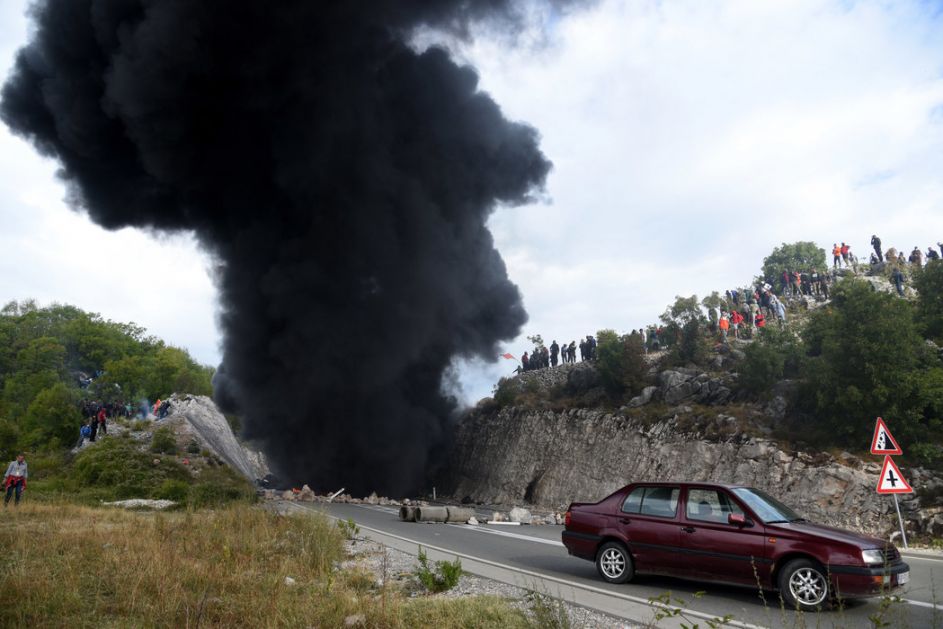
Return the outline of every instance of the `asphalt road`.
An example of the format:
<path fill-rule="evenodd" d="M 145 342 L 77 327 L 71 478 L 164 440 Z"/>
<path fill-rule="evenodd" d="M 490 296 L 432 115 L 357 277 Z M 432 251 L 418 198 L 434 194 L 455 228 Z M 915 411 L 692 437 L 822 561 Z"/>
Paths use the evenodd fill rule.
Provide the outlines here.
<path fill-rule="evenodd" d="M 849 601 L 840 609 L 809 616 L 782 609 L 776 594 L 766 593 L 766 605 L 756 590 L 664 577 L 637 576 L 629 585 L 610 585 L 599 579 L 592 562 L 570 557 L 560 541 L 561 526 L 540 526 L 462 525 L 402 522 L 398 518 L 398 508 L 377 506 L 342 504 L 288 503 L 297 511 L 309 509 L 340 519 L 354 519 L 366 534 L 389 546 L 414 554 L 421 543 L 433 559 L 460 557 L 464 568 L 472 573 L 536 590 L 640 624 L 650 624 L 656 611 L 647 601 L 669 592 L 677 601 L 673 606 L 684 610 L 688 625 L 728 614 L 733 616 L 732 627 L 870 627 L 872 623 L 869 617 L 881 612 L 878 599 Z M 905 553 L 905 559 L 911 568 L 911 582 L 902 594 L 903 602 L 891 605 L 883 617 L 892 627 L 943 628 L 943 558 Z M 657 626 L 679 627 L 685 619 L 663 619 Z"/>

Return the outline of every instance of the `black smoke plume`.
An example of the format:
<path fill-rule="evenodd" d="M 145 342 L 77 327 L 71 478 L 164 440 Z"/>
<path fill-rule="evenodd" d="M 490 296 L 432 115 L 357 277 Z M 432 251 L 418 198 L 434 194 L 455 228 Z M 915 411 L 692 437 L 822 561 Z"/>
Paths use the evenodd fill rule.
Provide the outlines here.
<path fill-rule="evenodd" d="M 416 52 L 408 43 L 418 28 L 431 27 L 462 33 L 473 20 L 514 21 L 517 13 L 512 1 L 361 0 L 260 2 L 255 0 L 46 0 L 31 7 L 35 29 L 2 91 L 2 120 L 59 163 L 73 203 L 105 228 L 137 227 L 161 230 L 192 230 L 217 261 L 224 357 L 216 384 L 218 400 L 243 416 L 246 436 L 259 441 L 285 479 L 323 489 L 399 493 L 423 488 L 439 447 L 447 443 L 455 402 L 440 391 L 443 375 L 454 357 L 494 358 L 498 341 L 515 338 L 526 318 L 518 288 L 511 283 L 485 223 L 496 204 L 520 204 L 542 185 L 551 165 L 538 149 L 535 129 L 505 120 L 496 104 L 478 89 L 476 72 L 456 64 L 442 48 Z"/>

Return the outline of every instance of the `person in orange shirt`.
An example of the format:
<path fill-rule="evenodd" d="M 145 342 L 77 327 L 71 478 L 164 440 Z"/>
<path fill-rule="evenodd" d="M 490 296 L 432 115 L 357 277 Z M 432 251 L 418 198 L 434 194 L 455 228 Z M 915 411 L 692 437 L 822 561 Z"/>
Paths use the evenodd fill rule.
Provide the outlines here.
<path fill-rule="evenodd" d="M 733 329 L 735 338 L 739 338 L 739 328 L 740 324 L 744 321 L 744 317 L 736 310 L 731 313 L 730 325 L 731 324 Z"/>
<path fill-rule="evenodd" d="M 833 268 L 839 268 L 841 265 L 841 247 L 837 243 L 833 243 Z"/>
<path fill-rule="evenodd" d="M 727 338 L 727 334 L 730 324 L 726 311 L 721 311 L 720 319 L 718 323 L 721 335 L 721 339 L 725 342 Z"/>

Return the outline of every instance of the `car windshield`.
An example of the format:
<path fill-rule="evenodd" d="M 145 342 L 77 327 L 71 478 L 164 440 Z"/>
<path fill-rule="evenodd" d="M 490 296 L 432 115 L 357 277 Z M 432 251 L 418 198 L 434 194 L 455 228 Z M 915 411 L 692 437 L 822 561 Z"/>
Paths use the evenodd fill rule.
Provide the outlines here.
<path fill-rule="evenodd" d="M 793 510 L 763 491 L 752 488 L 741 487 L 732 489 L 733 493 L 739 498 L 762 520 L 766 523 L 800 521 L 805 520 Z"/>

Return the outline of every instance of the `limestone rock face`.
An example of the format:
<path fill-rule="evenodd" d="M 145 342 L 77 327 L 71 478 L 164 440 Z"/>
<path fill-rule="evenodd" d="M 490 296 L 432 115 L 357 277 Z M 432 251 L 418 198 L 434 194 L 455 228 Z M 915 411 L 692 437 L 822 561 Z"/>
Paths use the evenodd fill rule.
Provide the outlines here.
<path fill-rule="evenodd" d="M 241 443 L 234 434 L 227 420 L 209 397 L 173 394 L 170 399 L 171 406 L 169 415 L 163 420 L 157 421 L 158 425 L 172 425 L 179 438 L 189 436 L 196 439 L 200 446 L 213 452 L 234 469 L 252 481 L 265 477 L 270 471 L 264 456 L 261 452 Z"/>
<path fill-rule="evenodd" d="M 558 510 L 575 501 L 595 502 L 630 482 L 680 480 L 744 484 L 762 489 L 783 500 L 811 520 L 879 535 L 888 535 L 897 527 L 892 498 L 876 495 L 879 460 L 862 460 L 847 454 L 810 453 L 781 450 L 774 441 L 740 434 L 734 417 L 718 416 L 717 424 L 728 429 L 708 438 L 679 424 L 677 413 L 654 423 L 632 416 L 632 408 L 616 414 L 595 409 L 539 410 L 508 407 L 497 411 L 477 410 L 468 414 L 459 425 L 446 481 L 452 496 L 470 496 L 474 501 L 489 504 L 531 504 Z M 900 504 L 909 529 L 919 533 L 943 530 L 943 510 L 936 505 L 921 505 L 918 497 L 903 495 Z M 904 469 L 907 479 L 917 487 L 938 487 L 943 480 L 919 469 Z M 662 384 L 675 383 L 669 390 L 693 383 L 698 379 L 680 373 L 663 377 Z"/>

